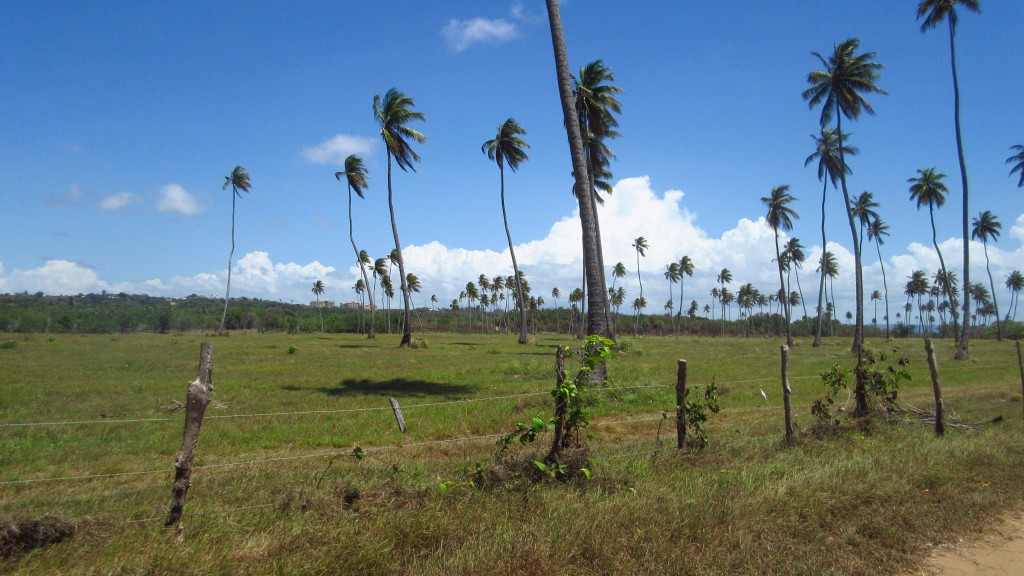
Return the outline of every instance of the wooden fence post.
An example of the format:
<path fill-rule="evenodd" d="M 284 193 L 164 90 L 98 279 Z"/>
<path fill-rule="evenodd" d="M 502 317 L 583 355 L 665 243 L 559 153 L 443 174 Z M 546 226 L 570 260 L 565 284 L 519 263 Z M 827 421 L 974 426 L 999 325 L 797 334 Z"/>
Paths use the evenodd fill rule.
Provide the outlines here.
<path fill-rule="evenodd" d="M 209 400 L 209 393 L 213 389 L 212 376 L 212 344 L 203 342 L 200 348 L 200 362 L 196 378 L 188 384 L 182 445 L 175 459 L 175 479 L 173 484 L 171 506 L 165 525 L 169 527 L 179 523 L 184 509 L 186 495 L 191 483 L 192 466 L 199 437 L 200 429 Z"/>
<path fill-rule="evenodd" d="M 1021 376 L 1022 402 L 1022 417 L 1024 417 L 1024 358 L 1022 358 L 1021 344 L 1019 340 L 1016 343 L 1016 347 L 1018 362 L 1019 369 Z"/>
<path fill-rule="evenodd" d="M 930 338 L 925 338 L 925 347 L 927 354 L 927 359 L 930 371 L 932 381 L 935 400 L 935 434 L 940 437 L 944 435 L 943 412 L 943 403 L 941 393 L 937 363 L 935 355 L 934 347 Z"/>
<path fill-rule="evenodd" d="M 684 359 L 677 360 L 678 367 L 676 389 L 676 400 L 677 404 L 676 409 L 677 431 L 677 448 L 682 450 L 685 445 L 686 437 L 686 410 L 685 403 L 686 393 L 687 361 Z"/>
<path fill-rule="evenodd" d="M 401 433 L 405 434 L 407 430 L 406 424 L 402 413 L 399 404 L 396 399 L 392 397 L 393 398 L 389 398 L 392 409 L 397 423 Z"/>
<path fill-rule="evenodd" d="M 563 449 L 568 447 L 570 438 L 565 435 L 565 423 L 567 411 L 566 397 L 560 394 L 555 397 L 553 439 L 551 448 L 544 462 L 549 465 L 558 461 L 558 456 Z M 556 349 L 556 387 L 561 388 L 567 378 L 564 367 L 566 357 L 569 349 L 560 345 Z"/>
<path fill-rule="evenodd" d="M 789 347 L 786 345 L 781 345 L 781 372 L 784 407 L 785 431 L 785 438 L 787 445 L 792 443 L 793 437 L 793 432 L 791 406 L 790 396 L 791 394 L 791 389 L 788 378 L 788 365 Z"/>

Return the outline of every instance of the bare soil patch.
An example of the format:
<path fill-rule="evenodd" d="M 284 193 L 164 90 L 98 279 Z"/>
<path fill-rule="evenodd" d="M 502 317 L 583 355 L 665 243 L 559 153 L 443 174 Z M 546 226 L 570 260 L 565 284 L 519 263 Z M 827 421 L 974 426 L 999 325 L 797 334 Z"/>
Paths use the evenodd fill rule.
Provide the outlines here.
<path fill-rule="evenodd" d="M 914 576 L 1015 576 L 1024 573 L 1024 509 L 1020 509 L 983 529 L 982 532 L 954 543 L 938 546 L 921 569 L 913 573 Z"/>

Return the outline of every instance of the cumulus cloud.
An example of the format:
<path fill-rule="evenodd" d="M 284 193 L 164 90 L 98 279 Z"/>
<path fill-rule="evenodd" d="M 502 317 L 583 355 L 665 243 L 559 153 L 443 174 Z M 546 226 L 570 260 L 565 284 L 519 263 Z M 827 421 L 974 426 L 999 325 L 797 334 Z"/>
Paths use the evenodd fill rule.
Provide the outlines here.
<path fill-rule="evenodd" d="M 96 272 L 89 268 L 67 260 L 48 260 L 43 266 L 27 270 L 14 269 L 7 277 L 0 277 L 0 285 L 5 291 L 16 292 L 25 291 L 32 292 L 41 291 L 48 294 L 76 294 L 86 292 L 98 292 L 108 288 L 108 285 L 100 281 Z M 0 276 L 4 271 L 0 269 Z"/>
<path fill-rule="evenodd" d="M 130 192 L 125 191 L 107 196 L 102 199 L 99 204 L 101 209 L 107 211 L 115 211 L 123 209 L 136 201 L 137 201 L 137 196 Z"/>
<path fill-rule="evenodd" d="M 339 134 L 314 146 L 303 148 L 302 155 L 306 161 L 317 164 L 328 164 L 343 165 L 346 157 L 352 154 L 367 156 L 372 153 L 377 143 L 377 138 Z"/>
<path fill-rule="evenodd" d="M 450 48 L 456 52 L 462 52 L 475 43 L 486 42 L 499 42 L 511 40 L 518 35 L 518 30 L 515 24 L 503 19 L 474 18 L 466 20 L 451 19 L 445 27 L 442 32 Z"/>
<path fill-rule="evenodd" d="M 1016 220 L 1014 224 L 1011 228 L 1009 234 L 1010 237 L 1018 240 L 1024 243 L 1024 214 L 1021 214 Z"/>
<path fill-rule="evenodd" d="M 201 208 L 196 197 L 177 184 L 169 184 L 162 187 L 160 191 L 160 197 L 157 206 L 159 211 L 164 212 L 174 212 L 189 217 L 195 216 L 201 212 Z"/>

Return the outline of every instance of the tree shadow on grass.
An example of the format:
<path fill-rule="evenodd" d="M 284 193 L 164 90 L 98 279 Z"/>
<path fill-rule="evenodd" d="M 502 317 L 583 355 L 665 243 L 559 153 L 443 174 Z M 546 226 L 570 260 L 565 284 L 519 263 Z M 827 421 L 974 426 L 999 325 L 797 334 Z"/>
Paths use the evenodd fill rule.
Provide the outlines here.
<path fill-rule="evenodd" d="M 288 391 L 309 390 L 316 391 L 331 396 L 341 397 L 350 396 L 381 396 L 385 397 L 394 396 L 410 397 L 440 396 L 452 399 L 459 399 L 468 396 L 473 390 L 473 386 L 397 378 L 389 380 L 379 381 L 363 379 L 347 379 L 332 387 L 304 388 L 293 386 L 285 386 L 281 388 Z"/>

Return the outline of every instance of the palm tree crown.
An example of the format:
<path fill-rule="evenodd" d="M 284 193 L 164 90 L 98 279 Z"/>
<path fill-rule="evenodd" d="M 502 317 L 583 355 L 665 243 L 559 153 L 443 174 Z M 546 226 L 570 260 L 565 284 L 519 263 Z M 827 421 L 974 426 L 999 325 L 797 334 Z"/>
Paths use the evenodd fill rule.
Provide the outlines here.
<path fill-rule="evenodd" d="M 945 177 L 945 174 L 936 172 L 935 167 L 917 170 L 919 176 L 907 180 L 911 183 L 910 192 L 911 200 L 916 200 L 916 204 L 919 209 L 924 205 L 928 205 L 931 208 L 937 208 L 942 206 L 945 201 L 945 196 L 949 191 L 942 181 Z"/>
<path fill-rule="evenodd" d="M 979 0 L 921 0 L 917 8 L 917 19 L 926 18 L 921 26 L 921 31 L 924 32 L 931 28 L 937 27 L 940 23 L 948 17 L 951 28 L 955 28 L 958 22 L 958 17 L 955 8 L 956 5 L 960 5 L 969 10 L 975 12 L 980 12 L 980 5 Z"/>
<path fill-rule="evenodd" d="M 859 39 L 851 38 L 834 47 L 834 52 L 827 60 L 817 52 L 812 52 L 827 69 L 811 71 L 806 81 L 812 86 L 803 92 L 803 98 L 808 101 L 811 108 L 822 104 L 820 123 L 823 127 L 831 122 L 836 109 L 849 119 L 857 119 L 863 111 L 874 116 L 874 109 L 861 93 L 869 93 L 888 94 L 875 84 L 883 65 L 873 61 L 877 53 L 872 52 L 856 55 L 856 51 L 859 47 Z M 839 136 L 840 144 L 843 137 Z"/>
<path fill-rule="evenodd" d="M 346 179 L 347 186 L 361 198 L 365 198 L 364 191 L 368 186 L 368 182 L 369 177 L 365 166 L 361 158 L 354 154 L 347 156 L 344 162 L 344 171 L 336 172 L 334 177 L 341 182 L 343 175 Z"/>
<path fill-rule="evenodd" d="M 413 99 L 406 96 L 395 88 L 390 88 L 382 98 L 379 94 L 374 96 L 373 103 L 374 116 L 380 127 L 380 133 L 385 143 L 388 154 L 393 157 L 402 170 L 416 170 L 412 161 L 419 162 L 420 158 L 410 145 L 410 139 L 420 143 L 426 141 L 426 136 L 405 125 L 414 120 L 425 121 L 425 114 L 411 110 L 416 105 Z"/>
<path fill-rule="evenodd" d="M 1019 173 L 1020 178 L 1018 182 L 1018 187 L 1024 187 L 1024 145 L 1013 145 L 1010 150 L 1015 150 L 1018 152 L 1006 159 L 1006 163 L 1013 165 L 1010 171 L 1010 174 Z"/>
<path fill-rule="evenodd" d="M 793 219 L 799 217 L 795 211 L 787 205 L 796 199 L 788 193 L 789 185 L 782 185 L 772 189 L 770 196 L 761 198 L 762 203 L 764 203 L 768 209 L 766 216 L 766 223 L 777 233 L 779 229 L 790 231 L 793 227 Z"/>
<path fill-rule="evenodd" d="M 523 149 L 531 146 L 519 137 L 527 133 L 513 118 L 509 118 L 498 126 L 498 133 L 494 138 L 483 143 L 480 150 L 487 155 L 489 159 L 496 162 L 501 170 L 506 163 L 513 171 L 517 171 L 520 163 L 528 159 L 527 153 Z"/>

